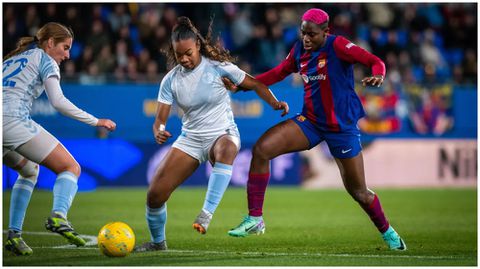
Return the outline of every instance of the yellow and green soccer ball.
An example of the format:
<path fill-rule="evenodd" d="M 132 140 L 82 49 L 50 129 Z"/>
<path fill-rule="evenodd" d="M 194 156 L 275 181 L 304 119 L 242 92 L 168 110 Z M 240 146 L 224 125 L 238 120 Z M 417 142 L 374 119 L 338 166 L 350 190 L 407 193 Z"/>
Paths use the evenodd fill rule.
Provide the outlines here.
<path fill-rule="evenodd" d="M 135 236 L 133 231 L 126 223 L 120 222 L 111 222 L 102 227 L 98 235 L 98 246 L 101 253 L 107 256 L 112 257 L 123 257 L 129 254 L 133 250 L 135 243 Z"/>

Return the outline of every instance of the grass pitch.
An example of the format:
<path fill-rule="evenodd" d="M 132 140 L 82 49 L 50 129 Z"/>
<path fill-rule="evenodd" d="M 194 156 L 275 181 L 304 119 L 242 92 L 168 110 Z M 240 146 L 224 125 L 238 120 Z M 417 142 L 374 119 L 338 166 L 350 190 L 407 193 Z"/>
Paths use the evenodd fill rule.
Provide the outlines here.
<path fill-rule="evenodd" d="M 238 224 L 247 212 L 246 191 L 242 188 L 229 188 L 215 215 L 206 235 L 199 235 L 191 226 L 203 203 L 206 188 L 179 188 L 168 201 L 168 220 L 166 230 L 169 250 L 165 252 L 143 253 L 133 253 L 123 258 L 111 258 L 101 255 L 96 245 L 79 248 L 67 246 L 63 238 L 45 231 L 44 222 L 51 208 L 52 192 L 34 191 L 24 226 L 24 239 L 35 250 L 31 257 L 15 257 L 3 250 L 3 266 L 10 266 L 477 266 L 477 189 L 415 190 L 377 190 L 385 212 L 390 222 L 404 239 L 408 247 L 406 252 L 389 251 L 374 226 L 364 212 L 348 195 L 344 190 L 320 190 L 310 191 L 293 188 L 270 187 L 267 192 L 264 214 L 266 233 L 261 236 L 252 236 L 245 238 L 232 238 L 227 235 L 227 231 Z M 90 236 L 86 240 L 95 239 L 101 226 L 112 221 L 122 221 L 128 223 L 135 232 L 137 244 L 150 240 L 145 218 L 145 206 L 146 188 L 126 189 L 98 189 L 90 193 L 78 193 L 68 217 L 79 234 Z M 8 213 L 10 192 L 3 192 L 3 231 L 8 230 Z"/>

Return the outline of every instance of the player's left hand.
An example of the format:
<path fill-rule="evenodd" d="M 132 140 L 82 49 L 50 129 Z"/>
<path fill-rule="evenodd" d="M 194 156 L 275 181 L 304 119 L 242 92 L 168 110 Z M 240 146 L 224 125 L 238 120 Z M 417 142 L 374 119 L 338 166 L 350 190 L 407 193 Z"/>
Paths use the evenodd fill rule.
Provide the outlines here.
<path fill-rule="evenodd" d="M 377 75 L 375 76 L 365 77 L 362 81 L 363 86 L 375 86 L 379 87 L 383 84 L 384 78 L 382 75 Z"/>
<path fill-rule="evenodd" d="M 282 114 L 281 115 L 282 117 L 289 113 L 289 107 L 287 103 L 283 101 L 277 101 L 273 103 L 272 102 L 272 106 L 274 110 L 283 110 Z"/>

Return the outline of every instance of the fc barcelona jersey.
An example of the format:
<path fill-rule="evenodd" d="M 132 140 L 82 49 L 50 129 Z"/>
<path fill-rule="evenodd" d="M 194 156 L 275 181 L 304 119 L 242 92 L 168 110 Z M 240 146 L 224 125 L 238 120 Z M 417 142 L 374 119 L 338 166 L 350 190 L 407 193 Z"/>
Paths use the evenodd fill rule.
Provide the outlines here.
<path fill-rule="evenodd" d="M 347 130 L 351 128 L 356 128 L 356 124 L 359 118 L 363 117 L 365 113 L 360 100 L 354 90 L 354 85 L 353 64 L 342 60 L 337 56 L 333 45 L 337 36 L 333 35 L 328 35 L 324 46 L 315 51 L 306 51 L 303 47 L 302 41 L 297 41 L 294 46 L 289 56 L 294 58 L 297 71 L 302 76 L 304 87 L 304 103 L 302 111 L 303 115 L 322 130 L 329 131 L 338 131 Z"/>

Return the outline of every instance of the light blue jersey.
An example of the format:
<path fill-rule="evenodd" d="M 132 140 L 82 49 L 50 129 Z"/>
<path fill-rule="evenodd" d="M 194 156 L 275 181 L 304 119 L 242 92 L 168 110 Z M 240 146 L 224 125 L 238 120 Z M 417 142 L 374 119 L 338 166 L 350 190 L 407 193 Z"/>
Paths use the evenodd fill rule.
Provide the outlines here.
<path fill-rule="evenodd" d="M 237 129 L 232 112 L 230 96 L 221 79 L 223 77 L 227 77 L 234 83 L 238 85 L 244 80 L 246 73 L 233 64 L 227 62 L 223 63 L 206 58 L 202 56 L 200 64 L 194 70 L 189 70 L 179 65 L 172 69 L 164 78 L 161 83 L 158 98 L 159 102 L 170 105 L 175 101 L 178 106 L 183 110 L 184 114 L 182 118 L 182 131 L 188 133 L 199 135 L 214 133 L 231 128 L 232 129 Z"/>
<path fill-rule="evenodd" d="M 3 62 L 3 88 L 2 92 L 3 96 L 3 115 L 11 117 L 25 118 L 29 115 L 34 99 L 38 98 L 44 91 L 44 81 L 51 76 L 56 76 L 60 80 L 60 72 L 58 63 L 41 49 L 35 48 L 16 55 L 8 59 Z"/>

